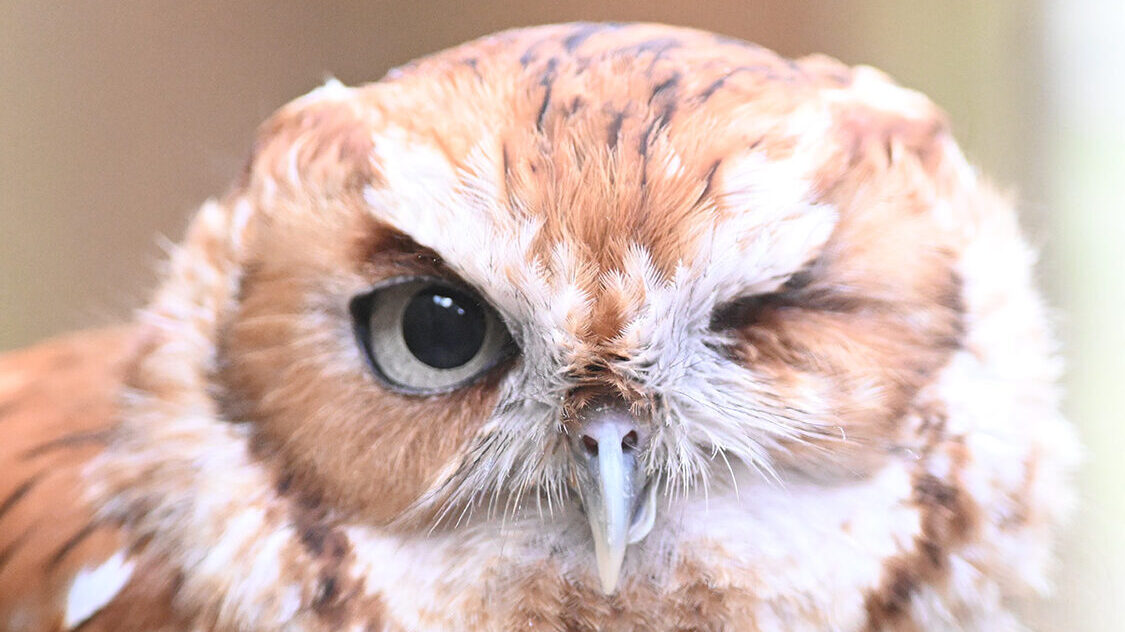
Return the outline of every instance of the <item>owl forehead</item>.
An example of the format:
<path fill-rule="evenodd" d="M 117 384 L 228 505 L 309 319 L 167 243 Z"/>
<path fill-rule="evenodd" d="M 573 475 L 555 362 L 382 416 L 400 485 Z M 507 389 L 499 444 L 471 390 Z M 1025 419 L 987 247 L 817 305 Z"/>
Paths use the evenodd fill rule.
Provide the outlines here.
<path fill-rule="evenodd" d="M 511 315 L 550 314 L 551 327 L 612 337 L 637 318 L 657 290 L 708 305 L 770 289 L 817 256 L 839 220 L 839 209 L 824 200 L 830 174 L 843 171 L 839 161 L 883 148 L 867 140 L 892 128 L 928 143 L 941 125 L 927 101 L 878 77 L 817 58 L 796 64 L 758 47 L 691 30 L 649 25 L 561 25 L 504 33 L 435 55 L 390 73 L 384 81 L 354 90 L 333 82 L 288 106 L 265 127 L 255 170 L 321 193 L 360 190 L 360 209 L 440 255 L 448 266 Z"/>
<path fill-rule="evenodd" d="M 678 290 L 682 295 L 713 302 L 765 289 L 806 263 L 826 240 L 835 222 L 835 208 L 817 202 L 814 178 L 829 118 L 823 105 L 786 88 L 784 103 L 740 99 L 736 108 L 718 96 L 735 62 L 759 62 L 747 76 L 778 83 L 797 72 L 777 57 L 743 45 L 691 42 L 702 35 L 662 28 L 585 26 L 525 38 L 504 36 L 426 60 L 393 75 L 377 99 L 387 123 L 373 135 L 372 157 L 379 178 L 364 192 L 372 213 L 441 255 L 462 276 L 495 296 L 503 286 L 520 289 L 523 296 L 571 296 L 580 309 L 564 309 L 570 328 L 612 337 L 637 318 L 654 292 Z"/>
<path fill-rule="evenodd" d="M 754 149 L 730 158 L 724 170 L 695 175 L 670 143 L 659 143 L 649 151 L 659 157 L 659 169 L 640 167 L 613 151 L 576 161 L 571 157 L 539 162 L 542 153 L 516 168 L 502 137 L 485 135 L 460 163 L 447 160 L 439 147 L 390 127 L 375 139 L 373 154 L 379 167 L 379 182 L 364 188 L 363 200 L 372 215 L 438 255 L 453 272 L 482 291 L 505 314 L 536 329 L 531 336 L 554 330 L 575 341 L 603 343 L 654 317 L 653 306 L 695 315 L 687 325 L 705 323 L 711 306 L 744 295 L 773 290 L 816 256 L 836 225 L 836 212 L 832 205 L 816 202 L 804 164 L 795 159 L 775 160 Z"/>

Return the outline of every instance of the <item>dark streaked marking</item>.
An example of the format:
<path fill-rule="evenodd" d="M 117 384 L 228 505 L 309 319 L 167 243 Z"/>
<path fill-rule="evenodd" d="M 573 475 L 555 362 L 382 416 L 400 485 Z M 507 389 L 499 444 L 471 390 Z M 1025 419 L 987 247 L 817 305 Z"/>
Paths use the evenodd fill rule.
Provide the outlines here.
<path fill-rule="evenodd" d="M 25 542 L 34 528 L 34 525 L 25 530 L 5 547 L 0 550 L 0 571 L 1 573 L 8 562 L 9 562 L 16 552 Z"/>
<path fill-rule="evenodd" d="M 700 193 L 696 201 L 697 205 L 701 203 L 712 193 L 714 186 L 714 178 L 718 169 L 722 162 L 722 159 L 716 159 L 709 167 L 705 174 L 704 181 L 704 187 Z"/>
<path fill-rule="evenodd" d="M 965 492 L 960 488 L 945 482 L 930 474 L 925 474 L 918 477 L 915 483 L 915 491 L 913 501 L 924 508 L 924 531 L 930 531 L 929 536 L 947 536 L 962 537 L 973 527 L 969 503 L 965 498 Z"/>
<path fill-rule="evenodd" d="M 706 101 L 724 86 L 728 80 L 737 74 L 747 72 L 771 72 L 770 67 L 763 65 L 737 66 L 736 67 L 714 81 L 701 91 L 696 97 L 701 101 Z"/>
<path fill-rule="evenodd" d="M 697 95 L 700 101 L 706 101 L 725 84 L 729 75 L 729 74 L 715 80 Z"/>
<path fill-rule="evenodd" d="M 329 525 L 323 509 L 294 503 L 293 521 L 300 535 L 300 541 L 306 552 L 320 567 L 316 590 L 310 605 L 315 614 L 320 618 L 331 623 L 334 629 L 342 627 L 350 599 L 357 593 L 357 588 L 340 574 L 349 550 L 349 544 L 345 536 Z"/>
<path fill-rule="evenodd" d="M 964 284 L 961 275 L 954 269 L 949 270 L 950 277 L 948 282 L 938 297 L 938 303 L 957 316 L 955 327 L 958 338 L 963 337 L 966 332 L 965 316 L 967 309 L 964 302 L 963 289 Z"/>
<path fill-rule="evenodd" d="M 519 62 L 522 68 L 526 69 L 532 64 L 539 60 L 538 49 L 545 44 L 546 44 L 551 40 L 541 39 L 536 41 L 528 47 L 520 57 Z"/>
<path fill-rule="evenodd" d="M 282 475 L 276 485 L 295 497 L 289 505 L 291 522 L 298 535 L 298 540 L 306 555 L 319 567 L 316 591 L 309 605 L 318 618 L 331 624 L 329 629 L 343 629 L 350 600 L 359 590 L 340 573 L 349 552 L 349 543 L 346 537 L 329 523 L 328 511 L 321 499 L 309 492 L 300 493 L 300 482 L 287 475 Z"/>
<path fill-rule="evenodd" d="M 7 512 L 19 502 L 43 477 L 44 473 L 41 472 L 34 475 L 21 484 L 0 503 L 0 520 L 2 520 Z"/>
<path fill-rule="evenodd" d="M 326 573 L 319 578 L 316 593 L 311 604 L 312 609 L 319 615 L 323 617 L 328 616 L 329 610 L 334 604 L 339 596 L 339 590 L 337 577 L 333 574 Z"/>
<path fill-rule="evenodd" d="M 577 94 L 566 108 L 566 113 L 568 117 L 574 116 L 580 109 L 586 105 L 585 100 Z"/>
<path fill-rule="evenodd" d="M 557 58 L 553 58 L 548 61 L 547 65 L 540 78 L 539 84 L 544 90 L 542 102 L 539 107 L 536 119 L 536 129 L 543 134 L 545 127 L 545 118 L 550 103 L 558 62 Z"/>
<path fill-rule="evenodd" d="M 601 31 L 615 28 L 614 24 L 588 23 L 579 23 L 572 33 L 563 40 L 563 47 L 569 53 L 573 53 L 591 36 Z"/>
<path fill-rule="evenodd" d="M 313 557 L 318 557 L 324 552 L 326 539 L 328 535 L 327 527 L 321 524 L 313 523 L 300 528 L 300 540 L 302 544 Z"/>
<path fill-rule="evenodd" d="M 672 117 L 675 113 L 677 104 L 673 101 L 669 100 L 661 108 L 657 114 L 649 123 L 644 130 L 641 136 L 642 156 L 647 155 L 647 148 L 667 127 Z"/>
<path fill-rule="evenodd" d="M 866 628 L 867 632 L 889 629 L 903 622 L 915 595 L 921 587 L 935 584 L 948 576 L 950 555 L 969 540 L 976 525 L 976 508 L 966 492 L 956 484 L 945 481 L 923 471 L 915 476 L 911 502 L 920 508 L 921 533 L 914 538 L 915 551 L 892 558 L 885 563 L 886 573 L 881 586 L 865 596 L 865 607 L 868 617 Z M 957 466 L 963 466 L 965 455 L 963 449 L 952 455 Z M 958 446 L 958 440 L 952 439 L 948 446 L 955 451 Z"/>
<path fill-rule="evenodd" d="M 920 579 L 909 569 L 902 567 L 896 567 L 892 570 L 890 578 L 886 582 L 882 598 L 883 603 L 875 608 L 881 610 L 878 620 L 890 623 L 898 620 L 906 614 L 906 610 L 919 586 Z M 872 612 L 872 606 L 868 605 L 869 616 Z M 883 629 L 880 623 L 880 627 L 868 629 L 876 630 Z"/>
<path fill-rule="evenodd" d="M 94 444 L 103 444 L 107 442 L 110 436 L 110 430 L 100 430 L 98 431 L 84 431 L 62 436 L 26 450 L 20 455 L 20 459 L 30 459 L 56 450 Z"/>
<path fill-rule="evenodd" d="M 293 481 L 293 476 L 289 473 L 285 473 L 279 476 L 275 484 L 276 493 L 280 496 L 284 496 L 292 489 Z"/>
<path fill-rule="evenodd" d="M 468 57 L 461 60 L 461 63 L 471 69 L 478 80 L 483 80 L 483 76 L 479 69 L 479 62 L 478 58 L 474 57 Z"/>
<path fill-rule="evenodd" d="M 644 189 L 647 185 L 647 176 L 649 157 L 648 153 L 651 145 L 666 128 L 671 118 L 676 112 L 676 102 L 669 98 L 657 114 L 649 123 L 642 132 L 638 145 L 638 152 L 642 160 L 640 188 Z"/>
<path fill-rule="evenodd" d="M 794 75 L 801 77 L 805 77 L 806 74 L 804 68 L 794 60 L 790 58 L 783 58 L 784 63 L 787 65 Z M 794 78 L 792 77 L 787 78 L 791 81 Z"/>
<path fill-rule="evenodd" d="M 619 141 L 620 129 L 621 131 L 625 116 L 625 110 L 617 112 L 607 128 L 607 144 L 610 150 L 615 149 Z"/>
<path fill-rule="evenodd" d="M 347 538 L 326 523 L 326 510 L 321 505 L 319 501 L 304 499 L 293 504 L 293 522 L 299 534 L 300 542 L 311 558 L 322 558 L 335 563 L 343 559 L 347 552 Z"/>
<path fill-rule="evenodd" d="M 650 97 L 648 101 L 650 105 L 658 98 L 667 93 L 670 99 L 675 99 L 675 91 L 681 79 L 681 73 L 677 71 L 673 73 L 666 79 L 653 87 Z"/>
<path fill-rule="evenodd" d="M 669 99 L 660 110 L 660 114 L 657 115 L 656 120 L 651 122 L 655 124 L 654 130 L 655 135 L 664 131 L 676 113 L 676 102 Z"/>
<path fill-rule="evenodd" d="M 50 558 L 47 565 L 48 569 L 54 570 L 72 550 L 80 544 L 96 531 L 99 525 L 95 522 L 90 522 L 69 538 L 62 545 Z"/>

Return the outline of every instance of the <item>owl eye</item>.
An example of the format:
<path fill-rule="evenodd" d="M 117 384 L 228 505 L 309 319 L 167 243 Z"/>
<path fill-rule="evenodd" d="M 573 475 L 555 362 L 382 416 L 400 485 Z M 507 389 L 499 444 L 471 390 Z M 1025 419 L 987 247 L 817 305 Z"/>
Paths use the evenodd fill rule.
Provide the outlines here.
<path fill-rule="evenodd" d="M 418 394 L 429 394 L 455 389 L 486 373 L 514 351 L 514 342 L 493 309 L 474 292 L 444 280 L 432 278 L 405 278 L 393 280 L 351 300 L 351 309 L 357 337 L 377 375 L 395 390 Z"/>
<path fill-rule="evenodd" d="M 710 328 L 714 331 L 722 331 L 742 328 L 753 323 L 769 305 L 777 301 L 779 294 L 764 294 L 744 297 L 720 306 L 713 312 L 710 323 Z"/>

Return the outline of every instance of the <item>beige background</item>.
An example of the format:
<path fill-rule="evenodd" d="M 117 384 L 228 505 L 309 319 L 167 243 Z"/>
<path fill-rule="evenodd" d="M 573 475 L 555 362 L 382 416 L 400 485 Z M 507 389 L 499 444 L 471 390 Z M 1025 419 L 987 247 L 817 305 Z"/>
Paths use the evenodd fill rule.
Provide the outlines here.
<path fill-rule="evenodd" d="M 1114 0 L 768 1 L 498 2 L 480 6 L 458 1 L 420 2 L 58 3 L 0 0 L 0 351 L 60 332 L 118 321 L 142 303 L 153 285 L 162 239 L 177 240 L 193 208 L 209 196 L 221 194 L 243 163 L 256 125 L 277 107 L 333 75 L 350 84 L 377 79 L 389 68 L 415 57 L 501 28 L 567 20 L 649 20 L 690 25 L 752 40 L 791 56 L 824 51 L 848 62 L 874 64 L 929 95 L 949 112 L 966 153 L 996 181 L 1020 191 L 1028 233 L 1045 251 L 1041 277 L 1053 299 L 1070 366 L 1068 407 L 1090 451 L 1082 477 L 1083 508 L 1064 546 L 1059 596 L 1035 614 L 1038 629 L 1115 631 L 1121 627 L 1116 613 L 1125 594 L 1125 492 L 1125 443 L 1117 429 L 1125 393 L 1125 281 L 1117 247 L 1125 236 L 1125 211 L 1119 211 L 1125 151 L 1125 4 Z"/>

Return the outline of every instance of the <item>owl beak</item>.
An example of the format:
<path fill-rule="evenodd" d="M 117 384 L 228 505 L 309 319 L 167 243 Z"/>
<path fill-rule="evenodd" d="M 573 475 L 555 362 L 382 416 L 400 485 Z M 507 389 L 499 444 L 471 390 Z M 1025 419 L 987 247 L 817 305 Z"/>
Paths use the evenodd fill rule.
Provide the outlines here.
<path fill-rule="evenodd" d="M 579 470 L 579 490 L 591 529 L 602 592 L 607 595 L 615 593 L 627 546 L 645 537 L 652 528 L 655 518 L 655 487 L 646 481 L 644 467 L 637 457 L 640 440 L 638 425 L 628 412 L 617 407 L 609 406 L 593 410 L 584 419 L 581 430 L 577 435 L 575 448 L 582 466 Z"/>

